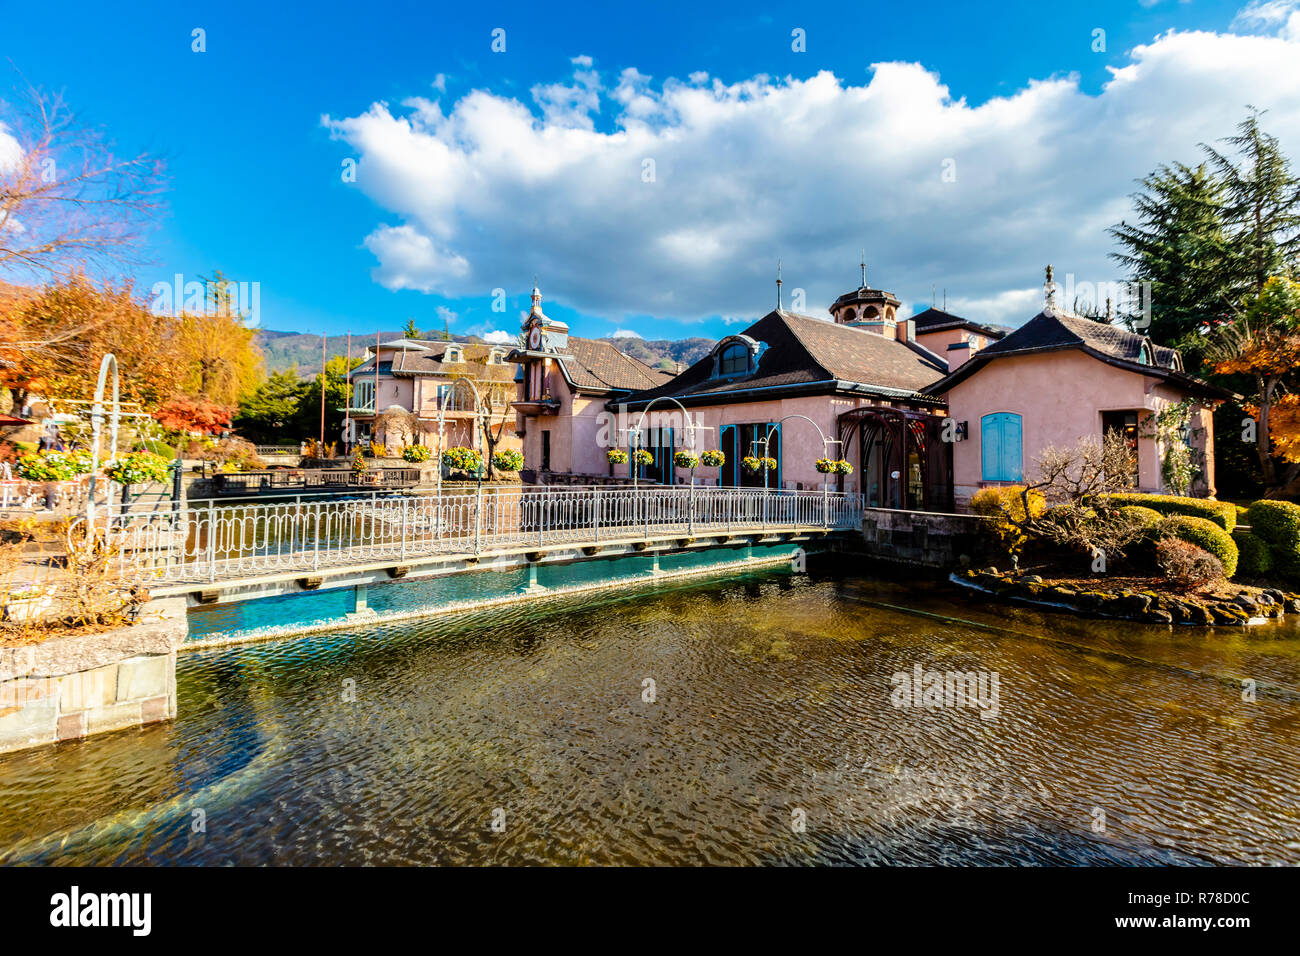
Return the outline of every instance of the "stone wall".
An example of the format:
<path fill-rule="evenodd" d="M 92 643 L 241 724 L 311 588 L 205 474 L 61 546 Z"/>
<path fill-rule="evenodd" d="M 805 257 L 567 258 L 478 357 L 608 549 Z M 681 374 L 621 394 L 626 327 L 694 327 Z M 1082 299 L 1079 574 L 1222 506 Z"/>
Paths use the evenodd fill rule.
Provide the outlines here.
<path fill-rule="evenodd" d="M 949 514 L 866 508 L 863 517 L 863 547 L 867 555 L 885 561 L 949 570 L 965 563 L 976 562 L 985 556 L 987 543 L 982 530 L 983 518 L 967 514 Z"/>
<path fill-rule="evenodd" d="M 175 673 L 176 651 L 186 636 L 186 623 L 183 606 L 158 610 L 157 603 L 149 621 L 103 633 L 53 638 L 37 644 L 0 648 L 0 753 L 28 748 L 174 718 L 177 705 Z"/>

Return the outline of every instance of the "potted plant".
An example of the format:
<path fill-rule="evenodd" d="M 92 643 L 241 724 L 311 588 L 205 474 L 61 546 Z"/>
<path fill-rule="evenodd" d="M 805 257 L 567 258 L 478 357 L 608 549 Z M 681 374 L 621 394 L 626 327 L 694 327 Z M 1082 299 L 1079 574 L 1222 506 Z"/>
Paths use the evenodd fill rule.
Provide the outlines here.
<path fill-rule="evenodd" d="M 493 453 L 491 460 L 492 464 L 495 469 L 506 472 L 516 472 L 524 466 L 524 456 L 520 451 L 513 449 L 504 449 Z"/>
<path fill-rule="evenodd" d="M 777 467 L 777 463 L 775 457 L 759 457 L 747 456 L 742 459 L 742 465 L 749 474 L 754 474 L 762 470 L 774 471 Z"/>
<path fill-rule="evenodd" d="M 708 450 L 700 453 L 700 463 L 707 467 L 722 467 L 726 461 L 726 456 L 721 450 Z"/>
<path fill-rule="evenodd" d="M 607 450 L 607 459 L 611 465 L 619 465 L 626 464 L 629 459 L 627 451 L 617 448 Z"/>
<path fill-rule="evenodd" d="M 104 469 L 105 476 L 118 485 L 142 484 L 152 482 L 166 482 L 171 466 L 165 458 L 149 452 L 137 451 L 123 456 L 107 464 Z"/>
<path fill-rule="evenodd" d="M 428 460 L 431 456 L 431 451 L 428 447 L 421 445 L 408 445 L 403 448 L 402 455 L 405 461 L 412 463 L 422 463 Z"/>
<path fill-rule="evenodd" d="M 700 457 L 691 451 L 682 450 L 674 453 L 673 460 L 675 466 L 679 468 L 692 469 L 696 468 L 700 462 Z"/>
<path fill-rule="evenodd" d="M 443 452 L 441 460 L 444 466 L 465 472 L 477 474 L 483 467 L 483 460 L 479 452 L 466 447 L 454 447 Z"/>
<path fill-rule="evenodd" d="M 819 473 L 826 474 L 840 474 L 847 475 L 852 474 L 853 468 L 851 464 L 844 460 L 840 459 L 819 458 L 815 464 L 816 469 Z"/>
<path fill-rule="evenodd" d="M 654 464 L 654 456 L 648 450 L 642 449 L 638 449 L 635 453 L 635 460 L 638 465 L 646 466 Z"/>
<path fill-rule="evenodd" d="M 361 447 L 358 446 L 355 450 L 351 462 L 351 471 L 354 477 L 358 477 L 364 475 L 368 469 Z"/>

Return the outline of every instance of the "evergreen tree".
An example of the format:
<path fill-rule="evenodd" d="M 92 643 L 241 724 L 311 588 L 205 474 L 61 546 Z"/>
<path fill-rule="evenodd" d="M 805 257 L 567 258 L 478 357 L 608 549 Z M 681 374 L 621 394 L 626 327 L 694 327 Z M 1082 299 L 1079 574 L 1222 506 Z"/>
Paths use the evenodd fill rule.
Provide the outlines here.
<path fill-rule="evenodd" d="M 1194 169 L 1181 163 L 1162 167 L 1141 181 L 1143 192 L 1132 196 L 1138 219 L 1136 225 L 1124 221 L 1109 230 L 1126 250 L 1111 257 L 1128 267 L 1131 282 L 1150 281 L 1151 325 L 1146 331 L 1156 341 L 1169 344 L 1184 343 L 1203 323 L 1229 315 L 1235 300 L 1224 202 L 1225 188 L 1202 164 Z"/>
<path fill-rule="evenodd" d="M 1236 250 L 1233 283 L 1234 303 L 1247 296 L 1259 296 L 1270 277 L 1290 274 L 1295 268 L 1300 251 L 1300 177 L 1293 174 L 1288 158 L 1281 151 L 1277 139 L 1259 128 L 1260 111 L 1251 108 L 1249 114 L 1238 126 L 1238 134 L 1223 140 L 1236 149 L 1241 158 L 1236 161 L 1207 145 L 1202 145 L 1217 173 L 1225 192 L 1225 214 L 1230 225 L 1232 245 Z"/>
<path fill-rule="evenodd" d="M 413 319 L 409 318 L 403 329 L 403 336 L 408 339 L 421 339 L 421 333 L 416 326 Z"/>

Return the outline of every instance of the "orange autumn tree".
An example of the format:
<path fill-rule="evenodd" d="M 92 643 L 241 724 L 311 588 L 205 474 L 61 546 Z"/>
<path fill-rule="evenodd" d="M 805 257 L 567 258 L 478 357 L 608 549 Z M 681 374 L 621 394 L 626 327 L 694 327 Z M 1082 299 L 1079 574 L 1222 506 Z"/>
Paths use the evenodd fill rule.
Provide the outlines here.
<path fill-rule="evenodd" d="M 196 432 L 208 435 L 217 435 L 229 430 L 234 409 L 199 398 L 182 395 L 174 397 L 153 413 L 153 418 L 167 431 L 184 435 Z"/>
<path fill-rule="evenodd" d="M 1267 497 L 1292 496 L 1300 489 L 1300 396 L 1290 390 L 1300 369 L 1300 284 L 1286 277 L 1273 276 L 1236 319 L 1221 328 L 1207 349 L 1213 372 L 1223 375 L 1243 374 L 1253 379 L 1256 387 L 1244 407 L 1257 423 L 1255 439 Z"/>
<path fill-rule="evenodd" d="M 0 385 L 9 388 L 18 404 L 32 391 L 51 399 L 90 399 L 94 394 L 101 358 L 105 352 L 114 352 L 119 364 L 122 400 L 153 408 L 175 391 L 185 369 L 174 348 L 176 321 L 168 316 L 155 314 L 133 296 L 130 285 L 94 284 L 86 276 L 77 274 L 43 288 L 7 311 L 4 335 L 7 362 L 0 372 Z"/>

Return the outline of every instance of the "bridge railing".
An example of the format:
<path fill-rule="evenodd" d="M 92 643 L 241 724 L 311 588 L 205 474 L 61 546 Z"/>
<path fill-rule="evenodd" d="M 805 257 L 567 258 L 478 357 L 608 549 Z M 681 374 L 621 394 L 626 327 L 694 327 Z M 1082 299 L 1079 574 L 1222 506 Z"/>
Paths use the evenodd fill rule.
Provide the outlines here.
<path fill-rule="evenodd" d="M 446 554 L 482 554 L 511 548 L 548 546 L 776 529 L 843 529 L 861 526 L 861 496 L 841 493 L 773 491 L 759 489 L 645 486 L 636 489 L 582 488 L 483 489 L 472 493 L 383 497 L 348 500 L 232 503 L 215 499 L 187 504 L 172 511 L 114 517 L 109 552 L 122 570 L 159 582 L 203 582 Z"/>

